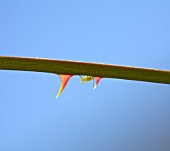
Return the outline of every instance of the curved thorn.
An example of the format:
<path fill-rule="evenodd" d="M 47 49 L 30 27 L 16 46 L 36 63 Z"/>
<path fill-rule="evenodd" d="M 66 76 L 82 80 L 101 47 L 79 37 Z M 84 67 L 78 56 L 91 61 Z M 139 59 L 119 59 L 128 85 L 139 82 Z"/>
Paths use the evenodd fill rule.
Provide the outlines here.
<path fill-rule="evenodd" d="M 56 97 L 57 99 L 65 87 L 67 83 L 69 80 L 73 75 L 64 75 L 60 74 L 57 76 L 60 76 L 61 82 L 60 88 Z"/>
<path fill-rule="evenodd" d="M 98 84 L 101 79 L 101 77 L 95 77 L 95 79 L 96 81 L 94 86 L 93 89 L 97 89 L 96 88 Z"/>

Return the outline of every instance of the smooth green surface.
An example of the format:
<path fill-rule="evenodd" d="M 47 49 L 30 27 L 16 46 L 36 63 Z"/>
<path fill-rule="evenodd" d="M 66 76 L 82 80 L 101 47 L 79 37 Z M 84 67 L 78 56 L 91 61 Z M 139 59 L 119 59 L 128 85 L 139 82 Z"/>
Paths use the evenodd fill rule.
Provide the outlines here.
<path fill-rule="evenodd" d="M 81 62 L 76 61 L 58 60 L 54 60 L 43 58 L 34 58 L 18 57 L 0 56 L 0 69 L 5 70 L 15 70 L 28 71 L 43 72 L 61 74 L 85 75 L 104 77 L 102 78 L 117 78 L 122 79 L 133 80 L 151 82 L 159 83 L 170 84 L 170 71 L 164 70 L 149 69 L 145 68 L 140 68 L 128 66 L 124 66 L 112 65 L 95 63 Z"/>

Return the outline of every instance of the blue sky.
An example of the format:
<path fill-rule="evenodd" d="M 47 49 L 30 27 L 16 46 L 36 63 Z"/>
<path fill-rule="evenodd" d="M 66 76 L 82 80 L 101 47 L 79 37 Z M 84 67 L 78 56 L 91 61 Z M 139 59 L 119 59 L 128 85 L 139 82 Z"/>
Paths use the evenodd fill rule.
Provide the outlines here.
<path fill-rule="evenodd" d="M 72 150 L 77 151 L 110 151 L 114 150 L 119 151 L 137 151 L 152 150 L 156 151 L 160 150 L 169 151 L 170 147 L 170 133 L 169 129 L 170 125 L 170 89 L 169 85 L 113 79 L 102 79 L 96 90 L 93 90 L 93 83 L 89 82 L 81 85 L 79 76 L 74 76 L 69 82 L 66 88 L 58 99 L 55 98 L 60 85 L 60 81 L 59 77 L 53 74 L 15 71 L 0 71 L 0 137 L 0 151 L 9 151 L 13 150 L 18 151 L 35 151 L 39 150 L 44 151 L 68 151 Z M 0 55 L 49 58 L 114 64 L 170 70 L 170 1 L 166 0 L 159 1 L 157 0 L 122 0 L 118 1 L 110 0 L 93 0 L 89 1 L 71 0 L 50 0 L 46 1 L 34 0 L 0 0 Z"/>

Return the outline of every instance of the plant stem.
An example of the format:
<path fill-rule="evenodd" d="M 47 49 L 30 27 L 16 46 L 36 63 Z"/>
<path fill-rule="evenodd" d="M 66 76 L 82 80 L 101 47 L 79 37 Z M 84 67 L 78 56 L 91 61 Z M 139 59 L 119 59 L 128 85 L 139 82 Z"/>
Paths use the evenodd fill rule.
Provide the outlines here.
<path fill-rule="evenodd" d="M 161 70 L 145 68 L 140 68 L 128 66 L 111 65 L 107 64 L 92 63 L 84 62 L 73 61 L 63 60 L 56 60 L 41 58 L 34 58 L 18 57 L 4 56 L 0 56 L 0 69 L 3 70 L 14 70 L 29 71 L 42 72 L 60 74 L 64 74 L 83 75 L 87 75 L 95 77 L 110 78 L 116 78 L 120 79 L 133 80 L 151 82 L 159 83 L 170 84 L 170 71 L 168 70 Z"/>

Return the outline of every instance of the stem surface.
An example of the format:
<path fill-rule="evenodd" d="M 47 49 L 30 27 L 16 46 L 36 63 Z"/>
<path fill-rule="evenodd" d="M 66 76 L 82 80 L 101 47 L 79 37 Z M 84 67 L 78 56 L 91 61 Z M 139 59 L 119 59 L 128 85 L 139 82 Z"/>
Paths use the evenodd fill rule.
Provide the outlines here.
<path fill-rule="evenodd" d="M 110 78 L 116 78 L 120 79 L 133 80 L 158 83 L 170 84 L 170 71 L 168 70 L 162 70 L 145 68 L 141 68 L 129 66 L 124 66 L 105 64 L 97 63 L 81 62 L 75 61 L 61 60 L 57 60 L 42 58 L 34 58 L 18 57 L 4 56 L 0 56 L 0 69 L 3 70 L 14 70 L 27 71 L 42 72 L 60 74 L 82 75 L 87 75 L 95 77 Z"/>

